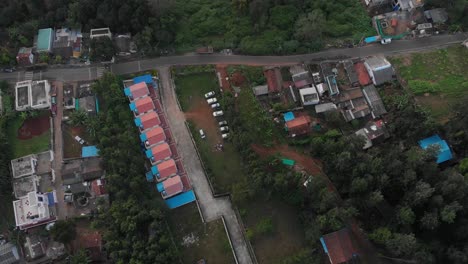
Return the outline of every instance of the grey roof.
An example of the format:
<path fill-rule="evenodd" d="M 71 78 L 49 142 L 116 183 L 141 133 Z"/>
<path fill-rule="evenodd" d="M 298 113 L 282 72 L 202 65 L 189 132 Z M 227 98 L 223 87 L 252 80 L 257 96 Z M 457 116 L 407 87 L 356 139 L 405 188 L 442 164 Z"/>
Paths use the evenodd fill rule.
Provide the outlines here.
<path fill-rule="evenodd" d="M 6 243 L 2 245 L 0 245 L 0 263 L 3 264 L 11 264 L 18 263 L 20 258 L 19 257 L 18 250 L 16 246 L 14 244 L 10 243 Z"/>
<path fill-rule="evenodd" d="M 365 59 L 365 63 L 373 70 L 377 70 L 380 68 L 384 68 L 390 66 L 391 66 L 390 62 L 383 57 L 379 56 L 373 56 Z"/>
<path fill-rule="evenodd" d="M 435 23 L 443 23 L 447 21 L 448 19 L 448 14 L 445 8 L 437 8 L 437 9 L 433 9 L 425 11 L 424 13 L 427 19 L 432 19 L 432 22 Z"/>
<path fill-rule="evenodd" d="M 123 35 L 115 38 L 114 41 L 117 51 L 118 52 L 129 52 L 130 50 L 130 45 L 131 39 L 129 36 Z"/>
<path fill-rule="evenodd" d="M 356 70 L 355 70 L 353 62 L 349 60 L 347 60 L 343 63 L 345 68 L 347 75 L 351 84 L 359 83 L 359 79 Z"/>
<path fill-rule="evenodd" d="M 315 105 L 316 114 L 317 113 L 321 113 L 329 111 L 336 110 L 337 108 L 335 104 L 333 103 L 323 103 L 325 104 L 321 104 Z"/>
<path fill-rule="evenodd" d="M 263 85 L 259 86 L 253 87 L 254 94 L 257 96 L 266 95 L 268 94 L 268 86 L 266 85 Z"/>
<path fill-rule="evenodd" d="M 373 81 L 375 85 L 379 85 L 389 81 L 393 80 L 393 78 L 394 72 L 391 63 L 383 57 L 368 57 L 370 58 L 366 58 L 365 63 L 372 71 L 373 75 Z"/>
<path fill-rule="evenodd" d="M 373 117 L 375 118 L 387 113 L 387 110 L 386 110 L 383 102 L 375 86 L 373 85 L 368 85 L 363 88 L 363 92 L 366 99 L 369 105 L 371 106 L 372 110 Z"/>
<path fill-rule="evenodd" d="M 83 183 L 76 183 L 74 184 L 66 185 L 65 191 L 69 191 L 73 194 L 77 194 L 81 193 L 88 192 L 90 191 L 88 186 L 83 185 Z"/>

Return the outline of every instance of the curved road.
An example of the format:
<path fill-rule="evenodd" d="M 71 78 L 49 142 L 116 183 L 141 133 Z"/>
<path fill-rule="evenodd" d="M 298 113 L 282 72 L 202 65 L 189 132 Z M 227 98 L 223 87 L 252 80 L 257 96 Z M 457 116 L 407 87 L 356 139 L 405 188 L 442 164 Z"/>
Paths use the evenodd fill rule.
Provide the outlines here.
<path fill-rule="evenodd" d="M 309 54 L 286 56 L 253 56 L 231 55 L 216 54 L 206 55 L 191 55 L 162 57 L 129 62 L 118 63 L 111 65 L 111 71 L 117 74 L 126 74 L 153 69 L 159 66 L 189 65 L 206 64 L 236 64 L 259 65 L 285 65 L 311 61 L 317 61 L 329 59 L 336 59 L 362 57 L 381 54 L 388 55 L 426 50 L 444 47 L 449 45 L 463 42 L 468 37 L 468 33 L 459 33 L 454 35 L 442 35 L 410 40 L 399 40 L 387 45 L 376 44 L 353 48 L 337 49 L 332 49 Z M 37 73 L 38 78 L 65 81 L 69 81 L 92 80 L 98 78 L 97 70 L 102 67 L 91 66 L 66 66 L 57 68 L 51 67 L 44 71 Z M 24 72 L 20 72 L 10 73 L 0 73 L 0 79 L 14 82 L 23 80 L 24 76 Z"/>

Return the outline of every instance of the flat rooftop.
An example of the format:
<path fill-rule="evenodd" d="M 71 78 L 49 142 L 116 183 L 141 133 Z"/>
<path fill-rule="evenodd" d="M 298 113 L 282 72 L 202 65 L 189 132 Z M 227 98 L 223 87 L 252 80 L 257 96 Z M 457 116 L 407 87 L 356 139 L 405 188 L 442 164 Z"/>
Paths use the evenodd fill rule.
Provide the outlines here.
<path fill-rule="evenodd" d="M 31 83 L 29 82 L 20 82 L 22 83 L 17 83 L 16 88 L 16 96 L 17 106 L 20 108 L 26 107 L 30 105 L 29 96 L 29 88 Z"/>
<path fill-rule="evenodd" d="M 13 178 L 20 178 L 22 177 L 31 175 L 36 173 L 37 156 L 35 155 L 29 155 L 17 159 L 11 160 L 11 165 L 13 176 Z"/>
<path fill-rule="evenodd" d="M 37 224 L 43 221 L 46 221 L 51 218 L 48 204 L 48 200 L 47 195 L 40 195 L 34 192 L 30 192 L 25 196 L 13 202 L 16 224 L 20 227 L 24 226 Z"/>
<path fill-rule="evenodd" d="M 28 193 L 37 191 L 38 180 L 37 176 L 33 175 L 35 176 L 29 176 L 13 180 L 13 187 L 14 193 L 16 198 L 20 198 L 26 196 Z"/>

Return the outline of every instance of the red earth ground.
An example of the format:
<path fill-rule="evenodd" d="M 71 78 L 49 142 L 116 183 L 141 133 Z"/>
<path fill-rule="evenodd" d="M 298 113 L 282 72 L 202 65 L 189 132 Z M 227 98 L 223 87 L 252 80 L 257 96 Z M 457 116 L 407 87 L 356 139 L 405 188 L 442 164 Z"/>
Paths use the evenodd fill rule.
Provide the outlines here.
<path fill-rule="evenodd" d="M 216 118 L 212 114 L 213 112 L 211 108 L 205 100 L 197 98 L 196 100 L 194 97 L 195 102 L 193 102 L 193 105 L 190 111 L 185 114 L 186 118 L 194 123 L 195 123 L 197 129 L 203 129 L 206 135 L 208 140 L 211 144 L 215 144 L 222 141 L 220 135 Z"/>
<path fill-rule="evenodd" d="M 221 83 L 221 86 L 224 91 L 231 91 L 231 86 L 228 80 L 226 80 L 226 77 L 228 77 L 227 69 L 227 65 L 216 65 L 216 70 L 219 74 Z"/>
<path fill-rule="evenodd" d="M 45 115 L 43 115 L 25 120 L 21 127 L 18 129 L 17 134 L 17 138 L 21 140 L 26 140 L 42 134 L 49 130 L 50 128 L 49 116 Z"/>
<path fill-rule="evenodd" d="M 241 72 L 237 71 L 231 75 L 231 82 L 234 86 L 239 87 L 243 87 L 246 82 L 246 80 L 245 76 L 243 76 Z"/>

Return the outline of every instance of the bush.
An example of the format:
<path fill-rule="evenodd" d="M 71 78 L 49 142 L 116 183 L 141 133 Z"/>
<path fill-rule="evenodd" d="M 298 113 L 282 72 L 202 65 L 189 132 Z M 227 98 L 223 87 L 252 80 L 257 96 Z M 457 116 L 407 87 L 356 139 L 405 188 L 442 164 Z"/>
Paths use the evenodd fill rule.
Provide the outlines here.
<path fill-rule="evenodd" d="M 409 87 L 415 95 L 420 95 L 426 93 L 434 93 L 439 92 L 439 88 L 434 84 L 428 81 L 420 80 L 409 80 L 408 83 Z"/>
<path fill-rule="evenodd" d="M 256 233 L 264 235 L 271 234 L 273 233 L 274 229 L 273 223 L 271 218 L 265 218 L 261 220 L 258 222 L 255 228 Z"/>

